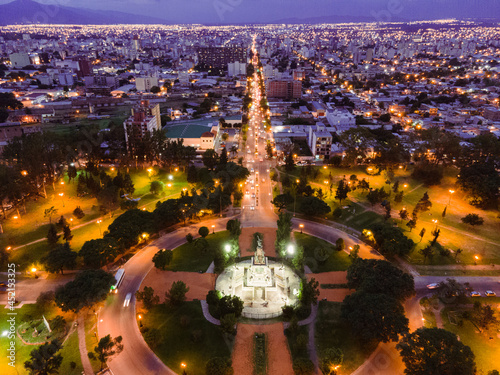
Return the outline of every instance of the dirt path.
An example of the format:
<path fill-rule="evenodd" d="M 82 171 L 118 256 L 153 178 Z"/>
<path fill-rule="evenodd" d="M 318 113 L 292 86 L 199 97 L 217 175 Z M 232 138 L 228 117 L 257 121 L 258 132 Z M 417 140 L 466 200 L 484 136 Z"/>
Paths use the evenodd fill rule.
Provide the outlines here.
<path fill-rule="evenodd" d="M 253 235 L 254 233 L 258 232 L 263 234 L 263 244 L 265 255 L 275 257 L 276 255 L 275 251 L 274 244 L 276 237 L 276 228 L 254 227 L 249 227 L 245 228 L 242 228 L 242 232 L 240 236 L 239 241 L 241 252 L 241 257 L 247 256 L 251 256 L 255 254 L 250 251 Z"/>
<path fill-rule="evenodd" d="M 90 360 L 88 356 L 88 353 L 86 345 L 85 334 L 85 324 L 84 317 L 81 312 L 78 316 L 78 324 L 77 331 L 78 329 L 79 348 L 81 360 L 85 375 L 89 375 L 94 374 Z"/>
<path fill-rule="evenodd" d="M 253 338 L 256 333 L 266 333 L 266 337 L 268 342 L 267 350 L 268 362 L 268 374 L 277 375 L 288 375 L 293 374 L 292 361 L 285 335 L 282 322 L 268 325 L 260 325 L 238 324 L 237 334 L 232 358 L 234 373 L 240 375 L 253 375 Z"/>
<path fill-rule="evenodd" d="M 215 282 L 215 274 L 201 274 L 193 272 L 183 272 L 163 271 L 153 268 L 148 274 L 141 285 L 139 290 L 143 290 L 144 286 L 148 286 L 153 288 L 155 292 L 160 298 L 160 302 L 164 301 L 166 291 L 169 290 L 173 282 L 178 281 L 183 281 L 189 288 L 186 297 L 187 300 L 191 300 L 196 299 L 204 301 L 209 290 L 213 289 Z"/>

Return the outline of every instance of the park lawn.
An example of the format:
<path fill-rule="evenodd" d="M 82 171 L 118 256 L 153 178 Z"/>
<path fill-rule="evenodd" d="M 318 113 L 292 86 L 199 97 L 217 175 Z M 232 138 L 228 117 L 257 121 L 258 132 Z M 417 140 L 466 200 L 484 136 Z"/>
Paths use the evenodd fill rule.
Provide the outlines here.
<path fill-rule="evenodd" d="M 88 353 L 93 352 L 94 348 L 98 345 L 99 340 L 97 336 L 98 335 L 97 328 L 97 318 L 96 314 L 89 312 L 85 318 L 85 336 L 86 348 Z M 101 364 L 99 360 L 95 359 L 91 359 L 89 358 L 94 372 L 98 372 L 101 368 Z"/>
<path fill-rule="evenodd" d="M 71 375 L 77 375 L 83 373 L 83 367 L 81 362 L 81 358 L 79 348 L 78 332 L 76 328 L 69 336 L 66 340 L 60 353 L 62 355 L 63 359 L 59 372 L 60 374 Z M 76 365 L 76 367 L 72 369 L 71 364 L 73 361 Z"/>
<path fill-rule="evenodd" d="M 164 304 L 155 305 L 143 318 L 142 322 L 144 327 L 159 329 L 161 334 L 160 344 L 154 350 L 155 354 L 170 368 L 177 373 L 182 374 L 181 362 L 187 364 L 186 371 L 191 375 L 205 375 L 205 366 L 207 361 L 214 357 L 231 357 L 231 351 L 225 340 L 219 327 L 209 322 L 204 318 L 200 302 L 195 300 L 187 302 L 177 308 L 168 307 Z M 195 342 L 192 338 L 193 332 L 201 333 L 201 338 Z M 188 321 L 187 325 L 181 325 L 181 318 Z M 249 345 L 253 345 L 250 340 Z"/>
<path fill-rule="evenodd" d="M 455 262 L 454 254 L 450 257 L 443 257 L 437 254 L 430 260 L 426 260 L 425 264 L 436 265 L 461 264 L 488 264 L 500 262 L 500 244 L 497 233 L 498 219 L 498 211 L 490 210 L 482 210 L 470 205 L 463 192 L 459 191 L 455 184 L 458 169 L 453 167 L 446 168 L 441 185 L 428 187 L 410 177 L 412 168 L 395 170 L 395 180 L 399 181 L 400 190 L 405 192 L 402 203 L 397 204 L 392 201 L 392 219 L 417 245 L 408 260 L 415 264 L 424 264 L 424 259 L 419 250 L 427 245 L 432 239 L 432 231 L 437 227 L 431 220 L 438 219 L 438 227 L 441 231 L 438 242 L 445 247 L 453 251 L 459 248 L 463 250 Z M 312 181 L 312 187 L 317 188 L 321 187 L 327 196 L 326 201 L 333 210 L 339 206 L 339 201 L 334 199 L 337 183 L 345 175 L 348 180 L 351 174 L 356 174 L 359 180 L 366 178 L 372 188 L 384 187 L 386 191 L 393 188 L 385 183 L 384 175 L 367 175 L 367 167 L 335 168 L 327 165 L 327 169 L 316 167 L 319 171 L 318 177 Z M 370 206 L 366 199 L 367 192 L 357 189 L 348 194 L 348 198 L 342 202 L 342 206 L 350 205 L 340 219 L 334 219 L 340 223 L 361 230 L 374 223 L 383 221 L 381 215 L 369 210 Z M 400 220 L 397 212 L 404 207 L 411 213 L 417 202 L 421 199 L 425 192 L 428 192 L 432 206 L 430 210 L 419 215 L 416 228 L 410 233 L 405 221 Z M 476 213 L 485 219 L 485 224 L 476 228 L 462 223 L 460 219 L 469 213 Z M 323 183 L 331 171 L 334 182 L 332 195 L 329 194 L 329 187 Z M 302 167 L 298 167 L 291 174 L 298 178 Z M 482 241 L 473 236 L 481 237 L 493 242 L 499 242 L 499 245 Z M 419 234 L 423 227 L 427 230 L 421 242 Z M 441 215 L 447 206 L 445 218 Z M 293 211 L 293 204 L 287 208 Z M 348 213 L 355 209 L 354 215 Z M 390 200 L 394 198 L 393 191 Z M 379 209 L 378 204 L 374 208 Z M 327 215 L 331 219 L 331 213 Z M 478 262 L 476 256 L 480 258 Z M 454 193 L 450 194 L 451 189 Z"/>
<path fill-rule="evenodd" d="M 323 240 L 306 234 L 302 234 L 298 232 L 294 232 L 294 236 L 297 244 L 303 247 L 304 251 L 305 264 L 309 266 L 314 273 L 334 271 L 346 271 L 352 262 L 351 259 L 345 251 L 337 251 L 335 246 L 328 242 Z M 317 261 L 315 251 L 318 248 L 327 248 L 331 254 L 326 261 L 321 263 Z"/>
<path fill-rule="evenodd" d="M 495 329 L 490 328 L 490 332 L 479 333 L 472 323 L 469 321 L 464 319 L 462 326 L 451 324 L 448 317 L 449 308 L 444 308 L 441 313 L 442 319 L 444 324 L 444 328 L 458 335 L 462 343 L 470 347 L 474 354 L 475 354 L 478 373 L 483 373 L 485 374 L 492 370 L 499 370 L 500 366 L 498 360 L 500 353 L 500 340 Z M 498 313 L 498 306 L 496 309 Z"/>
<path fill-rule="evenodd" d="M 39 347 L 38 345 L 26 345 L 22 343 L 20 339 L 16 335 L 16 353 L 15 368 L 8 365 L 9 359 L 4 355 L 0 356 L 0 373 L 3 375 L 28 374 L 24 367 L 24 362 L 29 360 L 31 351 Z M 16 322 L 16 329 L 21 323 L 41 318 L 41 313 L 36 304 L 28 304 L 14 310 Z M 46 319 L 50 321 L 57 315 L 61 315 L 66 319 L 68 330 L 74 318 L 73 314 L 69 313 L 64 313 L 59 309 L 54 306 L 50 310 L 45 313 Z M 70 352 L 72 343 L 67 340 L 60 352 L 63 356 L 63 366 L 69 366 L 69 362 L 74 361 L 81 369 L 81 362 L 76 360 L 73 356 L 67 355 Z M 11 317 L 7 314 L 11 312 L 2 305 L 0 309 L 0 332 L 8 331 L 9 325 L 7 319 Z M 6 337 L 2 336 L 0 340 L 0 349 L 3 353 L 7 353 L 10 340 Z M 60 374 L 78 374 L 81 372 L 63 372 L 60 370 Z M 68 358 L 66 363 L 65 354 Z M 69 347 L 65 348 L 68 343 Z M 68 340 L 72 340 L 71 336 Z"/>
<path fill-rule="evenodd" d="M 210 249 L 204 252 L 201 251 L 196 245 L 196 240 L 191 243 L 186 243 L 174 249 L 173 250 L 173 257 L 167 269 L 167 270 L 172 271 L 205 272 L 214 259 L 214 250 L 223 246 L 226 241 L 228 241 L 230 236 L 228 231 L 220 231 L 215 233 L 216 234 L 211 233 L 205 238 L 208 242 Z M 192 233 L 193 236 L 199 236 L 195 233 Z"/>
<path fill-rule="evenodd" d="M 350 374 L 362 364 L 369 356 L 375 347 L 364 348 L 358 340 L 354 337 L 348 324 L 341 319 L 341 303 L 335 302 L 319 301 L 318 313 L 315 325 L 315 343 L 318 355 L 321 359 L 321 353 L 325 350 L 332 347 L 340 348 L 344 354 L 344 360 L 338 372 L 339 375 Z"/>

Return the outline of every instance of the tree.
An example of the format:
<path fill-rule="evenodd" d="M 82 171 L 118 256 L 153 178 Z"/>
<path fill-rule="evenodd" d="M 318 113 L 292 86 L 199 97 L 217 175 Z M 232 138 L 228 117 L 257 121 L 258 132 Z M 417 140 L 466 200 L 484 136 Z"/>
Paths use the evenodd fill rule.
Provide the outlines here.
<path fill-rule="evenodd" d="M 343 179 L 339 181 L 338 186 L 336 192 L 335 199 L 338 199 L 340 204 L 341 204 L 342 200 L 346 199 L 348 195 L 347 195 L 350 190 L 350 189 L 345 179 Z"/>
<path fill-rule="evenodd" d="M 420 254 L 424 257 L 424 264 L 426 260 L 427 259 L 432 260 L 434 254 L 434 250 L 432 246 L 427 246 L 419 250 Z"/>
<path fill-rule="evenodd" d="M 152 86 L 150 89 L 150 92 L 154 94 L 156 94 L 160 93 L 161 90 L 160 87 L 156 86 Z"/>
<path fill-rule="evenodd" d="M 217 166 L 219 159 L 218 155 L 215 151 L 214 149 L 209 149 L 204 152 L 202 157 L 203 163 L 208 169 L 212 170 Z"/>
<path fill-rule="evenodd" d="M 498 204 L 498 199 L 500 184 L 500 177 L 496 170 L 495 165 L 491 162 L 479 162 L 461 168 L 460 173 L 457 179 L 457 184 L 468 196 L 472 205 L 482 208 L 496 208 Z"/>
<path fill-rule="evenodd" d="M 304 197 L 302 200 L 299 208 L 302 213 L 308 216 L 323 216 L 330 212 L 331 210 L 327 203 L 320 199 L 311 195 L 310 197 Z"/>
<path fill-rule="evenodd" d="M 468 224 L 472 226 L 474 226 L 479 225 L 477 226 L 483 225 L 484 221 L 484 219 L 478 215 L 477 214 L 473 214 L 471 213 L 472 214 L 467 214 L 465 217 L 461 218 L 461 220 L 464 224 Z"/>
<path fill-rule="evenodd" d="M 404 208 L 399 211 L 399 215 L 401 219 L 402 220 L 406 220 L 408 217 L 408 213 L 406 209 Z"/>
<path fill-rule="evenodd" d="M 43 262 L 47 271 L 50 273 L 59 273 L 63 274 L 63 268 L 71 269 L 75 268 L 76 264 L 76 259 L 78 254 L 70 249 L 69 243 L 66 242 L 52 250 L 43 258 Z"/>
<path fill-rule="evenodd" d="M 364 343 L 373 343 L 395 341 L 399 341 L 399 335 L 408 332 L 408 320 L 405 316 L 404 308 L 399 301 L 392 297 L 385 294 L 375 294 L 358 291 L 345 298 L 341 308 L 341 316 L 348 322 L 352 329 L 355 336 Z"/>
<path fill-rule="evenodd" d="M 242 313 L 244 304 L 242 300 L 238 296 L 234 296 L 226 295 L 219 299 L 218 304 L 217 311 L 219 312 L 219 316 L 222 317 L 228 314 L 234 314 L 236 318 L 240 317 Z"/>
<path fill-rule="evenodd" d="M 293 370 L 295 375 L 314 375 L 315 373 L 315 366 L 313 362 L 308 358 L 299 357 L 299 358 L 294 359 L 293 364 Z"/>
<path fill-rule="evenodd" d="M 219 165 L 226 165 L 228 161 L 228 157 L 227 152 L 225 148 L 222 148 L 220 155 L 219 161 Z M 227 135 L 227 133 L 225 133 L 223 134 Z"/>
<path fill-rule="evenodd" d="M 80 206 L 77 206 L 73 212 L 73 215 L 78 219 L 82 219 L 85 215 L 85 214 L 81 208 Z"/>
<path fill-rule="evenodd" d="M 47 218 L 48 216 L 49 220 L 49 224 L 51 224 L 51 218 L 52 216 L 57 214 L 58 210 L 53 206 L 49 208 L 44 210 L 44 217 Z"/>
<path fill-rule="evenodd" d="M 47 235 L 47 239 L 49 246 L 53 248 L 54 247 L 56 246 L 60 237 L 61 236 L 57 233 L 57 229 L 55 225 L 54 224 L 50 224 L 49 229 Z"/>
<path fill-rule="evenodd" d="M 422 229 L 419 234 L 420 238 L 421 238 L 420 242 L 422 241 L 424 234 L 425 236 L 426 230 L 427 229 L 423 228 Z"/>
<path fill-rule="evenodd" d="M 186 295 L 190 288 L 186 286 L 186 284 L 182 281 L 177 281 L 172 283 L 170 290 L 165 293 L 166 300 L 164 301 L 173 306 L 178 306 L 182 304 L 186 299 Z"/>
<path fill-rule="evenodd" d="M 97 195 L 97 200 L 101 207 L 105 212 L 109 212 L 114 210 L 118 208 L 119 204 L 119 188 L 113 184 L 109 184 L 100 191 Z"/>
<path fill-rule="evenodd" d="M 275 207 L 277 207 L 280 213 L 282 209 L 286 209 L 286 207 L 290 204 L 294 202 L 294 200 L 292 196 L 288 193 L 283 193 L 285 194 L 280 194 L 275 197 L 271 202 Z"/>
<path fill-rule="evenodd" d="M 153 257 L 152 261 L 157 269 L 165 270 L 170 263 L 173 257 L 173 253 L 172 250 L 160 249 Z"/>
<path fill-rule="evenodd" d="M 347 284 L 349 288 L 370 293 L 386 294 L 400 301 L 403 301 L 415 295 L 415 289 L 413 276 L 396 267 L 388 261 L 372 259 L 359 259 L 352 263 L 347 270 Z"/>
<path fill-rule="evenodd" d="M 343 238 L 338 238 L 336 241 L 336 250 L 339 251 L 343 251 L 345 248 L 345 242 Z"/>
<path fill-rule="evenodd" d="M 424 162 L 419 163 L 415 166 L 411 176 L 415 179 L 421 181 L 427 186 L 439 185 L 444 175 L 444 170 L 442 166 L 426 161 L 422 161 Z"/>
<path fill-rule="evenodd" d="M 209 228 L 205 226 L 203 226 L 199 228 L 198 234 L 203 238 L 207 237 L 208 236 L 210 232 L 209 233 Z"/>
<path fill-rule="evenodd" d="M 125 193 L 130 195 L 134 193 L 135 189 L 133 182 L 130 175 L 128 173 L 123 176 L 123 184 L 122 189 Z"/>
<path fill-rule="evenodd" d="M 118 254 L 118 245 L 115 239 L 109 237 L 105 237 L 105 238 L 86 241 L 80 250 L 78 255 L 83 258 L 84 264 L 88 267 L 100 268 L 110 262 L 114 260 Z"/>
<path fill-rule="evenodd" d="M 164 218 L 157 212 L 167 202 L 163 202 L 155 209 L 154 213 L 137 209 L 132 209 L 125 212 L 119 216 L 109 225 L 107 233 L 104 238 L 114 238 L 121 249 L 126 249 L 138 243 L 141 236 L 144 233 L 150 234 L 155 232 L 158 225 L 163 222 Z"/>
<path fill-rule="evenodd" d="M 495 325 L 498 321 L 495 315 L 495 310 L 489 305 L 484 305 L 476 301 L 474 304 L 473 309 L 468 315 L 470 320 L 477 326 L 484 330 L 488 329 L 490 325 Z"/>
<path fill-rule="evenodd" d="M 414 246 L 414 242 L 410 239 L 406 237 L 400 229 L 384 223 L 385 224 L 377 224 L 373 225 L 372 230 L 376 245 L 376 247 L 381 253 L 387 257 L 392 257 L 396 255 L 400 256 L 404 256 L 410 253 Z"/>
<path fill-rule="evenodd" d="M 112 356 L 116 353 L 123 351 L 122 336 L 118 336 L 113 339 L 110 334 L 102 338 L 101 338 L 97 346 L 94 347 L 94 351 L 95 355 L 101 364 L 101 370 L 103 369 L 103 365 L 107 362 L 108 358 Z"/>
<path fill-rule="evenodd" d="M 150 193 L 156 196 L 163 192 L 164 186 L 163 182 L 154 180 L 156 181 L 152 181 L 150 185 Z"/>
<path fill-rule="evenodd" d="M 238 238 L 240 236 L 241 232 L 241 222 L 237 219 L 232 219 L 227 222 L 226 227 L 232 237 Z"/>
<path fill-rule="evenodd" d="M 233 375 L 234 371 L 232 367 L 232 363 L 230 358 L 214 357 L 209 360 L 206 364 L 205 369 L 205 375 Z"/>
<path fill-rule="evenodd" d="M 412 333 L 405 336 L 397 346 L 406 368 L 405 374 L 410 375 L 426 375 L 430 374 L 451 375 L 459 374 L 464 375 L 471 375 L 476 374 L 475 356 L 469 347 L 464 345 L 455 334 L 446 330 L 438 328 L 420 328 Z"/>
<path fill-rule="evenodd" d="M 417 223 L 415 218 L 413 218 L 408 222 L 407 222 L 406 226 L 410 228 L 410 232 L 412 232 L 412 231 L 415 227 L 416 229 Z"/>
<path fill-rule="evenodd" d="M 300 297 L 301 302 L 304 306 L 308 306 L 312 304 L 316 305 L 317 304 L 317 300 L 320 294 L 319 287 L 319 282 L 314 278 L 310 278 L 312 279 L 308 282 L 303 282 L 302 285 L 302 289 Z"/>
<path fill-rule="evenodd" d="M 336 368 L 342 364 L 343 360 L 343 353 L 341 349 L 334 347 L 325 350 L 322 354 L 320 359 L 319 367 L 323 375 L 336 375 Z"/>
<path fill-rule="evenodd" d="M 158 304 L 160 300 L 159 296 L 154 294 L 154 290 L 152 287 L 146 286 L 145 286 L 142 292 L 138 290 L 135 294 L 137 301 L 142 301 L 143 305 L 146 310 L 149 310 L 154 306 Z"/>
<path fill-rule="evenodd" d="M 430 202 L 429 197 L 427 192 L 425 192 L 421 199 L 418 201 L 414 209 L 420 212 L 424 212 L 428 211 L 432 207 L 432 203 Z"/>
<path fill-rule="evenodd" d="M 65 225 L 63 228 L 63 239 L 68 243 L 72 240 L 73 236 L 70 229 L 69 225 Z"/>
<path fill-rule="evenodd" d="M 230 313 L 221 317 L 220 322 L 220 327 L 223 332 L 227 334 L 233 335 L 237 332 L 235 327 L 237 322 L 237 320 L 234 313 Z"/>
<path fill-rule="evenodd" d="M 90 307 L 94 304 L 105 300 L 115 280 L 113 275 L 97 268 L 96 270 L 86 270 L 78 273 L 74 279 L 66 284 L 57 288 L 55 294 L 55 303 L 64 311 L 72 311 L 76 312 L 85 307 Z"/>
<path fill-rule="evenodd" d="M 57 354 L 62 347 L 61 343 L 57 340 L 54 340 L 49 343 L 46 343 L 31 351 L 29 360 L 24 363 L 24 367 L 33 375 L 40 375 L 59 374 L 59 368 L 62 364 L 63 358 L 61 354 Z"/>

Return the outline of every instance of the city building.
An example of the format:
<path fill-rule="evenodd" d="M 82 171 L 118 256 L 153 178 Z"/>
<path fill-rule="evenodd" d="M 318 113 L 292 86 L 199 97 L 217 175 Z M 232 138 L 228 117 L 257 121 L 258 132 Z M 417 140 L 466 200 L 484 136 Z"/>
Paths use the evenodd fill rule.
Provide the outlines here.
<path fill-rule="evenodd" d="M 225 68 L 230 63 L 237 62 L 241 62 L 245 63 L 247 60 L 247 49 L 243 47 L 235 46 L 228 47 L 198 47 L 198 59 L 200 64 L 210 66 L 208 67 Z"/>
<path fill-rule="evenodd" d="M 152 87 L 157 86 L 158 86 L 158 78 L 156 77 L 136 77 L 136 88 L 138 91 L 149 92 L 150 92 Z"/>
<path fill-rule="evenodd" d="M 279 80 L 267 80 L 267 96 L 270 98 L 288 99 L 292 99 L 301 98 L 302 94 L 302 82 L 300 81 L 289 79 L 283 79 Z"/>
<path fill-rule="evenodd" d="M 161 121 L 159 104 L 150 104 L 149 100 L 144 100 L 140 102 L 140 104 L 131 110 L 132 114 L 123 124 L 125 132 L 125 138 L 127 146 L 127 149 L 130 149 L 135 140 L 142 139 L 147 133 L 151 133 L 155 130 L 161 130 Z"/>

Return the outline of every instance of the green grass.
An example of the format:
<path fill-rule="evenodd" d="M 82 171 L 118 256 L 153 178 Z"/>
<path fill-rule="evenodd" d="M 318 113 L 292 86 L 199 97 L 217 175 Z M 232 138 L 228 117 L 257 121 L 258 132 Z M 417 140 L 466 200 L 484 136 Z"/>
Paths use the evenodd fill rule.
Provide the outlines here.
<path fill-rule="evenodd" d="M 497 335 L 497 331 L 491 328 L 489 332 L 479 333 L 472 323 L 464 319 L 462 326 L 450 324 L 448 316 L 449 308 L 444 308 L 441 313 L 444 325 L 444 328 L 458 335 L 460 339 L 463 343 L 471 348 L 476 357 L 477 372 L 485 374 L 492 370 L 500 368 L 498 361 L 500 354 L 500 339 Z"/>
<path fill-rule="evenodd" d="M 156 305 L 143 317 L 142 322 L 144 327 L 160 329 L 161 335 L 160 343 L 154 350 L 157 356 L 169 367 L 177 373 L 181 374 L 182 370 L 179 364 L 183 363 L 187 364 L 186 371 L 191 375 L 200 375 L 205 374 L 205 366 L 207 361 L 214 357 L 230 357 L 231 350 L 218 326 L 210 323 L 203 317 L 200 301 L 190 301 L 177 308 L 171 308 L 163 304 Z M 201 339 L 195 342 L 192 338 L 192 332 L 201 331 Z M 181 324 L 181 317 L 187 317 L 182 320 L 188 324 Z"/>
<path fill-rule="evenodd" d="M 59 374 L 76 375 L 81 374 L 83 370 L 79 348 L 78 333 L 76 328 L 70 335 L 67 339 L 60 353 L 63 357 L 63 361 L 59 370 Z M 75 362 L 76 366 L 73 370 L 71 367 L 71 362 Z"/>
<path fill-rule="evenodd" d="M 416 204 L 426 191 L 433 205 L 430 210 L 419 215 L 416 228 L 410 233 L 406 225 L 406 221 L 402 222 L 394 212 L 391 221 L 396 224 L 417 244 L 414 251 L 410 255 L 408 260 L 415 265 L 424 264 L 423 256 L 418 252 L 421 248 L 425 247 L 432 238 L 432 232 L 435 227 L 431 220 L 436 219 L 440 222 L 438 226 L 441 231 L 438 242 L 446 248 L 453 250 L 460 248 L 464 251 L 455 262 L 454 256 L 448 257 L 435 256 L 426 264 L 437 265 L 460 264 L 500 264 L 500 246 L 479 240 L 475 236 L 494 242 L 498 242 L 498 210 L 482 210 L 470 205 L 465 194 L 458 189 L 455 183 L 459 169 L 452 167 L 446 168 L 442 183 L 438 186 L 426 187 L 420 182 L 411 178 L 412 168 L 395 170 L 395 176 L 394 181 L 399 180 L 400 189 L 405 192 L 403 200 L 399 205 L 393 201 L 395 195 L 392 191 L 392 185 L 388 186 L 383 175 L 367 175 L 367 166 L 357 166 L 350 168 L 336 168 L 329 166 L 325 169 L 321 167 L 312 167 L 318 171 L 318 175 L 314 180 L 310 180 L 311 186 L 316 189 L 321 188 L 327 197 L 325 200 L 333 210 L 340 206 L 338 200 L 334 199 L 338 181 L 345 176 L 348 180 L 351 174 L 356 174 L 359 180 L 365 178 L 373 189 L 383 187 L 386 191 L 391 190 L 390 200 L 392 205 L 392 209 L 398 211 L 404 207 L 411 213 Z M 366 198 L 367 192 L 357 189 L 348 193 L 348 198 L 342 202 L 342 206 L 351 204 L 351 208 L 343 210 L 343 215 L 338 219 L 333 219 L 330 212 L 327 217 L 357 230 L 361 230 L 377 222 L 383 222 L 382 216 L 370 210 L 371 207 Z M 463 224 L 460 219 L 468 213 L 476 213 L 485 219 L 484 226 L 473 227 Z M 331 172 L 334 184 L 331 196 L 329 190 L 329 185 L 323 182 L 329 178 Z M 301 170 L 305 167 L 298 167 L 290 174 L 295 178 L 300 178 Z M 422 228 L 427 230 L 421 242 L 419 235 Z M 446 217 L 442 217 L 443 210 L 447 206 Z M 297 210 L 301 199 L 297 198 Z M 287 208 L 293 212 L 293 204 Z M 476 255 L 480 257 L 479 261 L 474 260 Z M 374 209 L 379 209 L 379 205 L 375 205 Z M 456 191 L 450 195 L 449 190 Z"/>
<path fill-rule="evenodd" d="M 341 319 L 340 315 L 341 303 L 334 302 L 320 301 L 318 311 L 315 328 L 315 343 L 319 357 L 324 350 L 333 347 L 340 348 L 344 354 L 344 359 L 340 371 L 341 374 L 350 374 L 364 362 L 375 348 L 375 347 L 364 348 L 359 341 L 355 339 L 348 324 Z"/>
<path fill-rule="evenodd" d="M 316 273 L 334 271 L 345 271 L 351 263 L 351 258 L 343 251 L 337 251 L 334 245 L 321 239 L 296 232 L 294 234 L 297 244 L 303 247 L 304 249 L 305 264 L 309 266 L 312 272 Z M 324 262 L 318 261 L 318 257 L 315 252 L 319 248 L 327 248 L 331 254 Z"/>
<path fill-rule="evenodd" d="M 24 362 L 29 360 L 31 351 L 39 347 L 38 345 L 24 345 L 16 335 L 15 341 L 16 345 L 16 351 L 15 368 L 8 365 L 9 361 L 5 355 L 0 356 L 0 373 L 3 375 L 28 374 L 24 367 Z M 35 304 L 29 304 L 13 311 L 15 313 L 16 329 L 24 322 L 29 322 L 33 319 L 40 319 L 42 314 L 39 309 Z M 66 342 L 60 352 L 63 356 L 63 363 L 61 368 L 69 368 L 69 362 L 74 361 L 77 365 L 77 369 L 82 367 L 79 358 L 79 351 L 77 351 L 78 358 L 69 354 L 75 351 L 71 336 Z M 58 309 L 53 307 L 44 314 L 47 320 L 51 320 L 57 315 L 63 315 L 67 322 L 67 326 L 69 329 L 73 318 L 72 314 L 67 313 L 63 313 Z M 9 325 L 7 319 L 12 316 L 7 315 L 11 310 L 0 307 L 0 332 L 8 331 Z M 0 349 L 2 353 L 6 353 L 9 346 L 10 340 L 6 337 L 2 337 L 0 341 Z M 79 374 L 82 371 L 71 372 L 69 369 L 67 372 L 60 370 L 59 373 L 73 375 Z M 75 347 L 78 348 L 77 342 Z"/>
<path fill-rule="evenodd" d="M 48 199 L 40 198 L 36 201 L 27 201 L 26 206 L 26 213 L 20 208 L 21 218 L 13 219 L 16 213 L 11 210 L 3 224 L 4 233 L 0 235 L 0 246 L 10 246 L 14 247 L 26 244 L 39 239 L 45 239 L 49 226 L 49 218 L 44 217 L 44 211 L 53 206 L 58 210 L 56 214 L 52 216 L 52 223 L 57 222 L 62 214 L 69 221 L 73 236 L 71 246 L 74 251 L 78 251 L 87 240 L 100 238 L 115 218 L 123 212 L 119 208 L 111 215 L 101 216 L 97 209 L 98 202 L 94 197 L 76 197 L 76 183 L 71 183 L 65 178 L 65 185 L 55 184 L 55 191 L 52 186 L 47 186 Z M 158 196 L 154 196 L 149 193 L 150 181 L 147 170 L 139 169 L 131 169 L 130 173 L 136 189 L 133 197 L 140 197 L 139 207 L 144 207 L 150 211 L 154 210 L 157 201 L 175 197 L 179 195 L 182 190 L 188 187 L 185 175 L 179 171 L 171 173 L 173 179 L 169 180 L 169 174 L 164 171 L 159 171 L 150 180 L 160 180 L 165 183 L 165 190 Z M 49 249 L 44 240 L 12 251 L 11 260 L 19 264 L 21 268 L 29 268 L 34 265 L 41 269 L 40 260 L 45 256 Z M 71 213 L 79 205 L 86 214 L 82 219 L 73 218 Z M 116 177 L 117 171 L 106 168 L 106 172 L 112 177 Z M 102 221 L 100 226 L 94 222 L 88 223 L 99 217 Z M 64 208 L 61 199 L 58 195 L 61 191 L 64 195 Z M 166 186 L 170 183 L 171 187 Z"/>
<path fill-rule="evenodd" d="M 213 260 L 214 256 L 214 250 L 223 246 L 223 245 L 229 238 L 229 231 L 221 231 L 214 234 L 209 234 L 206 238 L 209 244 L 210 249 L 203 252 L 196 246 L 196 240 L 191 243 L 186 243 L 174 249 L 173 250 L 173 257 L 171 262 L 167 269 L 171 271 L 183 271 L 196 272 L 200 271 L 205 272 Z M 198 233 L 192 233 L 193 236 L 198 236 Z"/>

